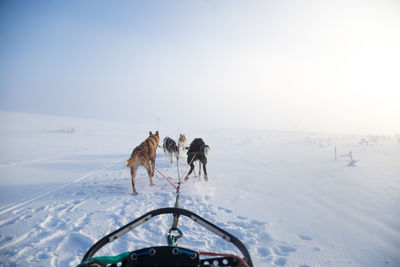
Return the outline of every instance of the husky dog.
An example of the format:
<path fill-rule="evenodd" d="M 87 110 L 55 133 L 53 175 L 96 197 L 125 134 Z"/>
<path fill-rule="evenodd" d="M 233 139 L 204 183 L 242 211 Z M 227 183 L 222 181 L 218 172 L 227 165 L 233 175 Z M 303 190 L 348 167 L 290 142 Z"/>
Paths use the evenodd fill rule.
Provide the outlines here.
<path fill-rule="evenodd" d="M 176 144 L 176 142 L 172 139 L 168 137 L 165 137 L 163 143 L 163 149 L 165 154 L 170 156 L 171 160 L 171 164 L 173 160 L 173 159 L 174 154 L 178 161 L 179 156 L 179 152 L 178 147 Z"/>
<path fill-rule="evenodd" d="M 147 139 L 134 149 L 132 153 L 130 158 L 126 162 L 126 166 L 130 168 L 132 180 L 132 184 L 133 194 L 138 194 L 135 184 L 135 179 L 137 168 L 140 166 L 144 166 L 147 170 L 149 177 L 150 181 L 150 185 L 153 186 L 154 184 L 152 178 L 154 175 L 155 167 L 156 151 L 159 141 L 159 133 L 158 131 L 154 134 L 150 131 Z"/>
<path fill-rule="evenodd" d="M 182 151 L 184 152 L 187 145 L 187 140 L 184 134 L 180 134 L 180 136 L 178 142 L 178 151 Z"/>
<path fill-rule="evenodd" d="M 189 147 L 187 153 L 188 157 L 187 158 L 187 163 L 190 164 L 190 168 L 189 172 L 185 178 L 185 180 L 188 180 L 190 176 L 194 169 L 194 163 L 195 161 L 199 161 L 199 179 L 201 176 L 201 167 L 203 164 L 204 176 L 205 181 L 208 181 L 208 177 L 206 168 L 208 153 L 210 149 L 208 145 L 207 146 L 201 138 L 197 138 L 192 141 L 192 142 Z"/>

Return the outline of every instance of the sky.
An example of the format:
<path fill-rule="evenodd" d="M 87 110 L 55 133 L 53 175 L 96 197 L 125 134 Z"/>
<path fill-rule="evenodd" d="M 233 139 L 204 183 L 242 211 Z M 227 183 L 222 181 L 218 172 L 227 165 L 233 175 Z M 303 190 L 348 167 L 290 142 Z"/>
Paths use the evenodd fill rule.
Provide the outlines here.
<path fill-rule="evenodd" d="M 400 134 L 400 1 L 394 1 L 193 1 L 18 1 L 1 0 L 0 8 L 0 111 L 26 112 L 142 123 L 155 122 L 159 117 L 161 124 L 185 128 L 240 128 L 360 134 Z"/>

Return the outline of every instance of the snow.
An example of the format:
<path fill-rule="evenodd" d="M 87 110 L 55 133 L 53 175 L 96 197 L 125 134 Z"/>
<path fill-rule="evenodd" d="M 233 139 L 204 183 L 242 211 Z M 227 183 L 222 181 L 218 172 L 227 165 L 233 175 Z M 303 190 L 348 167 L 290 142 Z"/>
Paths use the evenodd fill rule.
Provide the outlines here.
<path fill-rule="evenodd" d="M 181 207 L 194 212 L 238 237 L 249 249 L 255 266 L 400 266 L 400 136 L 368 136 L 234 129 L 183 129 L 160 125 L 160 141 L 166 136 L 176 139 L 184 132 L 189 141 L 201 136 L 210 147 L 208 168 L 209 178 L 208 182 L 193 176 L 182 185 Z M 0 112 L 0 266 L 75 266 L 89 247 L 105 235 L 151 210 L 175 205 L 175 191 L 156 171 L 155 186 L 150 186 L 146 170 L 140 167 L 136 179 L 139 193 L 136 197 L 132 193 L 129 170 L 124 164 L 134 147 L 146 138 L 150 130 L 156 130 L 153 124 L 145 125 L 8 112 Z M 147 246 L 167 244 L 165 236 L 172 223 L 171 215 L 157 217 L 100 250 L 97 255 L 113 255 Z M 230 244 L 183 217 L 179 223 L 185 235 L 179 242 L 181 246 L 203 251 L 239 253 Z M 177 169 L 175 160 L 172 165 L 161 149 L 157 150 L 156 168 L 177 183 Z M 358 161 L 351 168 L 345 156 L 334 159 L 335 145 L 339 156 L 351 153 L 353 159 Z M 178 164 L 181 175 L 187 166 L 183 157 Z"/>

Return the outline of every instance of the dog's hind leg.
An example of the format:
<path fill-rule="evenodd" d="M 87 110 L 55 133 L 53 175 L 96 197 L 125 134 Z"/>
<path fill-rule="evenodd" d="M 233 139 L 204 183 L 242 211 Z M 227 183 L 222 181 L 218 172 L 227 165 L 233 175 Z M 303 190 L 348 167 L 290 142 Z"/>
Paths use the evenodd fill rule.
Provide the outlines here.
<path fill-rule="evenodd" d="M 133 166 L 135 167 L 131 167 L 130 170 L 131 174 L 131 178 L 133 193 L 134 195 L 138 194 L 138 193 L 136 189 L 135 183 L 135 179 L 137 168 L 137 166 Z"/>
<path fill-rule="evenodd" d="M 150 181 L 150 185 L 153 186 L 155 185 L 152 180 L 152 178 L 154 174 L 152 173 L 151 166 L 149 161 L 144 162 L 143 164 L 147 171 L 149 176 Z"/>
<path fill-rule="evenodd" d="M 191 166 L 188 174 L 186 175 L 185 180 L 188 180 L 190 176 L 190 175 L 193 171 L 195 166 L 194 167 L 194 163 L 191 163 L 190 166 Z"/>
<path fill-rule="evenodd" d="M 200 160 L 199 165 L 199 180 L 201 177 L 201 170 L 202 164 Z"/>
<path fill-rule="evenodd" d="M 198 175 L 196 171 L 196 164 L 197 163 L 193 162 L 194 170 L 193 168 L 194 177 L 198 177 Z"/>
<path fill-rule="evenodd" d="M 207 162 L 203 163 L 204 177 L 205 181 L 208 181 L 208 177 L 206 167 L 206 163 Z"/>
<path fill-rule="evenodd" d="M 152 173 L 152 177 L 154 177 L 155 171 L 155 156 L 154 159 L 151 160 Z"/>
<path fill-rule="evenodd" d="M 185 178 L 185 181 L 189 179 L 190 174 L 193 172 L 194 168 L 194 164 L 192 160 L 193 158 L 193 156 L 188 156 L 187 160 L 188 162 L 189 164 L 190 162 L 190 169 L 188 173 Z"/>

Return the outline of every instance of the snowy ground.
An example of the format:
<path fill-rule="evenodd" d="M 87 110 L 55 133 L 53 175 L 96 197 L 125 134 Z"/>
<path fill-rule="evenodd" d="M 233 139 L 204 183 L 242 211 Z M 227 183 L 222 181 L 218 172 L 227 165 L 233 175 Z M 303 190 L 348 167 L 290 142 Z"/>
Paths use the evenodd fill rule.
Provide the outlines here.
<path fill-rule="evenodd" d="M 191 140 L 201 136 L 211 148 L 208 167 L 209 182 L 193 177 L 182 186 L 181 207 L 191 210 L 237 236 L 247 245 L 256 266 L 400 266 L 400 136 L 351 136 L 248 130 L 195 130 L 169 128 L 160 124 L 161 141 L 166 135 L 176 139 L 182 131 Z M 133 148 L 146 138 L 149 130 L 156 130 L 148 126 L 18 113 L 0 112 L 0 266 L 75 266 L 89 247 L 103 236 L 152 209 L 173 206 L 175 198 L 174 189 L 158 174 L 155 179 L 156 186 L 150 187 L 146 171 L 141 168 L 136 179 L 139 196 L 132 195 L 129 171 L 124 165 Z M 172 222 L 171 216 L 159 216 L 101 250 L 97 255 L 112 255 L 150 245 L 165 245 L 165 235 Z M 207 251 L 234 251 L 231 246 L 211 233 L 206 233 L 191 221 L 183 218 L 180 225 L 186 236 L 180 240 L 180 246 Z M 156 168 L 176 182 L 177 178 L 176 162 L 172 166 L 160 148 L 157 153 Z M 354 167 L 348 167 L 346 156 L 334 161 L 334 145 L 339 155 L 352 153 L 354 159 L 359 160 Z M 180 164 L 180 173 L 187 169 L 183 159 Z"/>

